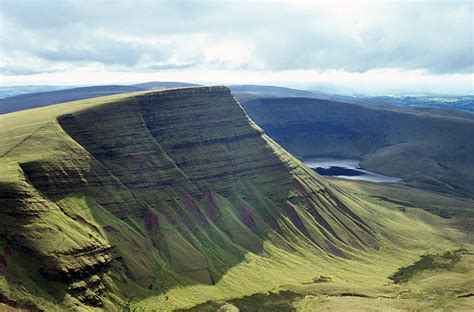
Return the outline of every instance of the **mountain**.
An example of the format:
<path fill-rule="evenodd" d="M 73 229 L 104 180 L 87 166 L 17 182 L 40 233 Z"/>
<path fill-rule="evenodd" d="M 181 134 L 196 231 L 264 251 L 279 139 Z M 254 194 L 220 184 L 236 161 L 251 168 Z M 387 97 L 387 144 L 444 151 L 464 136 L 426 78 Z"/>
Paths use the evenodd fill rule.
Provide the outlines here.
<path fill-rule="evenodd" d="M 65 89 L 69 89 L 72 87 L 68 86 L 64 86 L 44 85 L 27 85 L 23 86 L 19 85 L 17 86 L 1 86 L 0 89 L 0 98 L 2 98 L 14 96 L 18 95 L 31 93 L 35 93 Z"/>
<path fill-rule="evenodd" d="M 280 87 L 248 85 L 235 85 L 230 87 L 238 101 L 242 102 L 251 116 L 256 119 L 271 135 L 275 139 L 291 152 L 301 157 L 314 156 L 329 156 L 364 157 L 364 167 L 378 172 L 402 177 L 412 185 L 418 185 L 439 191 L 445 191 L 466 196 L 472 195 L 472 169 L 472 160 L 464 154 L 471 152 L 469 141 L 470 130 L 461 130 L 451 131 L 457 122 L 461 120 L 474 119 L 472 114 L 460 111 L 440 109 L 403 107 L 379 101 L 375 98 L 357 99 L 342 97 L 352 103 L 332 101 L 324 102 L 316 100 L 302 100 L 297 97 L 324 98 L 325 94 L 318 94 L 306 91 Z M 28 94 L 0 99 L 0 113 L 4 113 L 80 99 L 91 98 L 100 95 L 122 93 L 150 88 L 169 88 L 191 85 L 186 83 L 172 82 L 150 82 L 131 86 L 103 86 L 76 88 L 64 90 Z M 325 133 L 325 123 L 315 122 L 313 126 L 308 125 L 308 120 L 332 119 L 332 128 L 336 127 L 345 140 L 332 140 L 331 135 L 338 135 L 333 128 L 331 134 Z M 292 105 L 302 101 L 309 101 L 317 106 L 321 103 L 330 103 L 331 112 L 322 113 L 313 107 L 308 109 L 314 111 L 307 114 L 305 105 Z M 374 118 L 380 121 L 381 115 L 394 120 L 392 127 L 388 128 L 379 123 L 370 122 L 367 118 Z M 411 140 L 410 144 L 399 144 L 399 139 L 384 141 L 387 136 L 395 136 L 394 131 L 403 131 L 403 140 Z M 416 122 L 421 121 L 418 131 L 411 133 L 412 124 L 399 123 L 400 117 L 406 121 L 415 118 Z M 291 117 L 292 129 L 280 126 L 285 120 L 286 110 L 290 110 L 289 115 L 299 115 Z M 365 146 L 359 146 L 357 151 L 348 151 L 352 145 L 357 144 L 356 140 L 366 140 Z M 261 98 L 272 98 L 264 103 L 279 102 L 275 107 L 271 104 L 259 105 Z M 301 127 L 313 127 L 313 131 L 306 129 L 297 134 L 295 129 L 299 123 Z M 428 150 L 419 147 L 427 143 L 436 150 L 433 155 Z M 328 148 L 337 145 L 343 146 L 344 152 L 340 153 Z M 351 109 L 357 110 L 359 117 L 356 122 L 351 116 Z M 443 136 L 434 135 L 436 127 L 442 129 Z M 330 140 L 339 144 L 317 144 L 325 140 Z M 452 157 L 448 155 L 440 156 L 446 149 L 453 153 Z M 270 124 L 277 125 L 280 129 L 277 134 Z M 394 145 L 393 150 L 386 152 L 387 147 Z M 402 153 L 409 153 L 411 157 L 405 158 Z M 308 142 L 297 143 L 301 138 Z M 372 149 L 376 149 L 379 154 L 375 155 Z M 351 127 L 358 133 L 355 137 Z M 385 162 L 387 155 L 391 161 Z M 279 115 L 278 111 L 283 109 L 283 113 Z M 332 99 L 338 96 L 326 96 Z M 304 112 L 297 111 L 303 107 Z M 466 129 L 463 125 L 458 129 Z M 276 112 L 269 112 L 275 108 Z M 282 101 L 287 103 L 281 106 Z M 312 135 L 314 140 L 309 139 Z"/>
<path fill-rule="evenodd" d="M 425 111 L 369 107 L 354 104 L 307 98 L 262 98 L 253 100 L 239 99 L 247 113 L 271 137 L 291 153 L 301 158 L 318 156 L 327 157 L 351 157 L 362 158 L 363 168 L 391 176 L 402 177 L 409 185 L 470 197 L 474 194 L 474 145 L 472 141 L 474 134 L 474 119 L 452 114 L 442 115 Z"/>
<path fill-rule="evenodd" d="M 58 310 L 102 309 L 107 310 L 169 310 L 192 307 L 210 300 L 226 300 L 284 287 L 293 289 L 286 298 L 303 300 L 305 290 L 325 282 L 334 295 L 344 298 L 358 291 L 381 292 L 395 296 L 402 286 L 386 284 L 397 269 L 414 261 L 428 250 L 433 253 L 470 246 L 463 228 L 451 227 L 460 220 L 453 219 L 448 223 L 422 210 L 384 200 L 376 200 L 329 182 L 305 166 L 266 135 L 246 114 L 227 88 L 218 86 L 139 92 L 96 98 L 18 112 L 0 116 L 0 296 L 3 305 L 51 311 Z M 424 305 L 413 299 L 413 306 Z"/>
<path fill-rule="evenodd" d="M 8 113 L 33 108 L 46 106 L 60 103 L 109 95 L 125 93 L 137 91 L 162 89 L 173 88 L 194 87 L 200 85 L 180 82 L 161 82 L 157 81 L 130 85 L 112 85 L 70 88 L 56 86 L 22 87 L 17 87 L 13 90 L 20 88 L 21 94 L 0 99 L 0 114 Z M 241 98 L 253 99 L 260 97 L 283 97 L 309 97 L 324 96 L 312 92 L 281 87 L 250 85 L 234 85 L 229 88 Z M 38 90 L 44 90 L 48 92 L 38 92 Z M 5 87 L 8 92 L 8 87 Z"/>
<path fill-rule="evenodd" d="M 321 97 L 326 95 L 319 92 L 314 91 L 314 92 L 303 90 L 295 89 L 284 87 L 271 86 L 259 85 L 230 85 L 229 87 L 231 91 L 235 94 L 242 93 L 246 93 L 260 96 L 273 97 Z"/>
<path fill-rule="evenodd" d="M 391 96 L 347 96 L 323 92 L 315 90 L 310 91 L 283 87 L 260 85 L 230 85 L 230 89 L 237 98 L 242 101 L 249 101 L 264 97 L 284 98 L 291 97 L 302 97 L 323 99 L 338 102 L 353 103 L 369 107 L 396 110 L 414 110 L 421 111 L 425 110 L 431 113 L 442 115 L 446 114 L 455 115 L 460 115 L 466 118 L 472 118 L 473 104 L 473 97 L 468 95 L 463 96 L 443 95 L 435 96 L 423 95 L 399 97 Z M 22 86 L 0 87 L 0 114 L 76 100 L 96 97 L 106 95 L 125 93 L 135 91 L 200 86 L 196 84 L 179 82 L 164 82 L 157 81 L 128 85 L 113 85 L 73 88 L 62 86 Z"/>
<path fill-rule="evenodd" d="M 260 98 L 304 97 L 313 98 L 328 99 L 331 97 L 328 95 L 320 92 L 314 91 L 309 91 L 289 88 L 283 87 L 272 86 L 258 85 L 231 85 L 229 87 L 235 97 L 240 101 L 245 102 L 259 99 Z"/>

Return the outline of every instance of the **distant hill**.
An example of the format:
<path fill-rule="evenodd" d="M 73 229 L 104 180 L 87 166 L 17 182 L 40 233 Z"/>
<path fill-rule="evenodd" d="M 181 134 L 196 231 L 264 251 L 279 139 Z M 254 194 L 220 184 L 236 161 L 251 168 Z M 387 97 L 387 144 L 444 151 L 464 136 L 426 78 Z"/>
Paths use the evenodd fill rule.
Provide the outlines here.
<path fill-rule="evenodd" d="M 388 107 L 392 108 L 397 107 L 401 107 L 405 109 L 430 110 L 434 111 L 436 110 L 441 113 L 447 111 L 456 112 L 459 114 L 464 114 L 465 117 L 470 118 L 474 117 L 474 95 L 424 95 L 402 96 L 363 96 L 365 95 L 350 96 L 333 94 L 329 98 L 332 100 L 346 102 L 355 103 L 370 107 Z M 471 117 L 468 116 L 469 113 Z"/>
<path fill-rule="evenodd" d="M 271 86 L 257 85 L 230 85 L 229 87 L 233 94 L 237 95 L 241 98 L 249 99 L 257 97 L 301 97 L 318 98 L 322 98 L 327 99 L 329 95 L 322 93 L 303 90 L 295 89 L 284 87 Z"/>
<path fill-rule="evenodd" d="M 130 92 L 143 91 L 144 89 L 132 86 L 110 85 L 104 86 L 83 87 L 61 90 L 24 94 L 0 99 L 0 114 L 3 114 L 17 111 L 45 106 L 60 103 L 96 97 Z"/>
<path fill-rule="evenodd" d="M 387 103 L 399 106 L 417 108 L 440 109 L 458 110 L 468 112 L 474 112 L 474 96 L 470 95 L 458 96 L 437 96 L 428 95 L 424 96 L 406 96 L 402 97 L 380 96 L 360 99 L 361 102 L 376 103 Z"/>
<path fill-rule="evenodd" d="M 70 89 L 76 86 L 65 86 L 45 85 L 20 85 L 16 86 L 0 86 L 0 98 L 10 97 L 23 94 L 43 92 L 60 90 L 65 89 Z"/>

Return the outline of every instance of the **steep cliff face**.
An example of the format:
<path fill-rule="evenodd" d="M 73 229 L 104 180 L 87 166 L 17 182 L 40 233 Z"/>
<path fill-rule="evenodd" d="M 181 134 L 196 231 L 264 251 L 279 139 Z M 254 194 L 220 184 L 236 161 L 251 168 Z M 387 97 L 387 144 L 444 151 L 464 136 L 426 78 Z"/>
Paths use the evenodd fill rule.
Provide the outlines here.
<path fill-rule="evenodd" d="M 163 291 L 172 286 L 188 283 L 216 284 L 227 270 L 243 260 L 248 253 L 266 256 L 265 243 L 296 254 L 301 249 L 330 257 L 348 258 L 355 251 L 378 250 L 379 244 L 373 222 L 370 226 L 363 205 L 342 191 L 328 185 L 267 137 L 247 116 L 226 87 L 204 87 L 148 92 L 114 98 L 103 103 L 78 105 L 64 110 L 52 106 L 43 119 L 31 123 L 31 132 L 22 134 L 3 151 L 0 187 L 0 240 L 4 250 L 0 264 L 3 294 L 14 293 L 14 284 L 23 279 L 24 288 L 38 299 L 39 305 L 55 304 L 101 306 L 123 304 L 131 296 L 129 288 L 137 288 L 132 293 L 138 296 Z"/>

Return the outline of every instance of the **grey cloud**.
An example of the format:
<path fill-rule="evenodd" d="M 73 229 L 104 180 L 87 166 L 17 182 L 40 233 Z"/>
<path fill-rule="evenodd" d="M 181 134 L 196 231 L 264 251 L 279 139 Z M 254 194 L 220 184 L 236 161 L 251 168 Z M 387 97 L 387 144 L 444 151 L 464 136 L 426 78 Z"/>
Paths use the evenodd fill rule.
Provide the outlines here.
<path fill-rule="evenodd" d="M 147 66 L 143 69 L 141 70 L 145 72 L 161 71 L 170 70 L 187 69 L 195 67 L 196 65 L 195 63 L 179 64 L 172 63 L 169 63 L 165 64 L 158 64 Z"/>
<path fill-rule="evenodd" d="M 37 69 L 33 68 L 29 68 L 18 66 L 13 66 L 8 65 L 4 66 L 0 66 L 0 72 L 4 75 L 10 76 L 23 75 L 31 75 L 43 73 L 48 73 L 57 72 L 57 70 L 48 69 L 42 68 Z"/>
<path fill-rule="evenodd" d="M 436 73 L 463 72 L 474 72 L 473 47 L 472 6 L 462 4 L 450 6 L 443 4 L 428 3 L 423 5 L 404 4 L 397 6 L 390 5 L 387 9 L 393 12 L 393 17 L 380 23 L 356 36 L 350 33 L 352 25 L 348 24 L 343 27 L 331 29 L 331 24 L 326 21 L 322 21 L 313 29 L 303 28 L 304 22 L 292 25 L 274 29 L 275 36 L 262 37 L 259 42 L 260 53 L 264 54 L 268 66 L 277 70 L 314 68 L 321 69 L 339 69 L 348 71 L 363 72 L 371 69 L 393 67 L 405 69 L 422 69 Z M 455 16 L 456 12 L 463 12 Z"/>
<path fill-rule="evenodd" d="M 159 48 L 147 49 L 144 51 L 143 47 L 139 45 L 134 45 L 103 39 L 86 47 L 77 47 L 72 44 L 66 46 L 62 45 L 54 49 L 39 49 L 36 53 L 37 56 L 49 61 L 92 62 L 98 62 L 107 65 L 113 65 L 134 66 L 138 64 L 142 56 L 146 53 L 153 53 L 154 58 L 157 60 L 164 60 L 169 56 L 167 52 Z"/>
<path fill-rule="evenodd" d="M 325 70 L 332 69 L 359 72 L 380 68 L 422 69 L 434 73 L 474 73 L 473 54 L 473 5 L 467 1 L 403 3 L 377 5 L 376 14 L 382 15 L 361 32 L 353 32 L 353 20 L 335 21 L 326 16 L 323 9 L 313 8 L 295 10 L 283 3 L 253 2 L 248 3 L 226 2 L 169 1 L 162 2 L 148 1 L 17 1 L 3 0 L 0 9 L 2 16 L 12 27 L 3 27 L 1 47 L 6 56 L 14 52 L 19 52 L 51 62 L 66 62 L 77 63 L 98 62 L 108 66 L 147 70 L 178 70 L 196 66 L 226 69 L 235 69 L 235 65 L 206 59 L 201 51 L 207 47 L 196 45 L 193 50 L 186 46 L 186 35 L 206 35 L 214 42 L 231 39 L 244 42 L 253 48 L 253 57 L 268 70 L 315 69 Z M 164 44 L 152 44 L 145 40 L 150 37 L 169 37 L 180 36 Z M 241 69 L 252 69 L 250 63 L 241 63 Z M 141 39 L 132 43 L 125 38 L 137 38 Z M 117 35 L 112 40 L 107 34 Z"/>

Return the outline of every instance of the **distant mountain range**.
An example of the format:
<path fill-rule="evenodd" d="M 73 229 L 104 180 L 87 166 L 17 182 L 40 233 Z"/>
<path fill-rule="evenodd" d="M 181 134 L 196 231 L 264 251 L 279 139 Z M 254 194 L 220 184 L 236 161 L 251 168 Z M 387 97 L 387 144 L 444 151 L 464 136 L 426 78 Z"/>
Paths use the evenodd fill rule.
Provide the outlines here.
<path fill-rule="evenodd" d="M 344 102 L 355 103 L 371 107 L 390 106 L 396 106 L 410 108 L 453 110 L 461 112 L 474 112 L 474 96 L 468 95 L 457 96 L 449 95 L 444 96 L 440 95 L 398 96 L 350 96 L 282 87 L 259 85 L 232 85 L 228 86 L 234 94 L 238 94 L 241 99 L 250 100 L 262 97 L 299 97 L 314 98 Z M 51 86 L 22 86 L 0 87 L 0 114 L 49 105 L 101 96 L 146 90 L 198 86 L 197 84 L 178 82 L 147 82 L 130 85 L 110 85 L 79 87 Z"/>
<path fill-rule="evenodd" d="M 43 85 L 26 85 L 24 86 L 0 86 L 0 99 L 13 96 L 30 93 L 34 93 L 52 91 L 64 89 L 68 89 L 75 88 L 75 86 L 65 86 Z"/>

